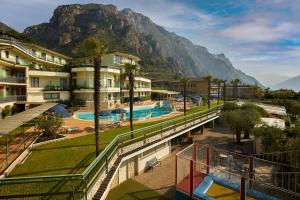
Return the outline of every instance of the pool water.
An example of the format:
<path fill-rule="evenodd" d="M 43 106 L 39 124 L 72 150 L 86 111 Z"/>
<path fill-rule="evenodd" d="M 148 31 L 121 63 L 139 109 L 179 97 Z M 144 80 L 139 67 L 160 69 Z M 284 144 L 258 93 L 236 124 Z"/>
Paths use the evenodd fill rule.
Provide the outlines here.
<path fill-rule="evenodd" d="M 149 106 L 143 106 L 135 107 L 133 111 L 133 119 L 136 120 L 143 120 L 147 119 L 164 115 L 173 112 L 173 109 L 170 107 L 161 107 L 156 105 L 153 105 Z M 90 120 L 90 121 L 94 120 L 94 113 L 92 112 L 77 112 L 75 115 L 76 118 L 84 120 Z M 100 121 L 120 121 L 122 117 L 121 114 L 114 114 L 112 113 L 108 116 L 100 116 Z M 125 119 L 129 120 L 130 114 L 129 109 L 125 109 L 127 110 L 125 117 Z"/>

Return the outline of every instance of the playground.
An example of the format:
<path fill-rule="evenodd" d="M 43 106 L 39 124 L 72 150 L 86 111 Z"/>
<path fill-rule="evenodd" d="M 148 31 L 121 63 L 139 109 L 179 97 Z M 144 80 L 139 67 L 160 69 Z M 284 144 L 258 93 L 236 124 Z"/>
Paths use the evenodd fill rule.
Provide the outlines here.
<path fill-rule="evenodd" d="M 209 200 L 218 199 L 262 199 L 266 200 L 289 199 L 299 199 L 299 172 L 291 171 L 283 171 L 285 163 L 279 162 L 276 160 L 271 161 L 259 158 L 255 155 L 249 156 L 205 145 L 196 144 L 194 143 L 183 150 L 176 155 L 175 168 L 176 194 L 176 199 L 205 199 Z M 276 152 L 277 157 L 282 156 Z M 286 155 L 292 155 L 291 153 Z"/>

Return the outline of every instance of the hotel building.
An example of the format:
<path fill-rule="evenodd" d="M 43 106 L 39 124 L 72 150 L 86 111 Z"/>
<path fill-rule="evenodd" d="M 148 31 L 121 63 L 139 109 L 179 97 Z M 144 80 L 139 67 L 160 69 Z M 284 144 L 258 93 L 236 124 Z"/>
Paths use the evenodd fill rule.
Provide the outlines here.
<path fill-rule="evenodd" d="M 101 93 L 100 102 L 101 106 L 105 108 L 114 106 L 116 104 L 120 104 L 120 98 L 129 98 L 129 85 L 128 78 L 124 75 L 125 71 L 124 65 L 127 63 L 135 65 L 140 68 L 139 64 L 140 58 L 135 56 L 123 53 L 117 52 L 112 52 L 114 53 L 109 53 L 102 56 L 102 61 L 100 73 L 100 89 Z M 74 94 L 74 98 L 84 100 L 88 106 L 93 102 L 93 85 L 94 69 L 93 64 L 91 60 L 86 60 L 76 66 L 72 66 L 71 72 L 72 74 L 72 82 L 75 87 Z M 134 96 L 141 99 L 150 98 L 151 94 L 151 80 L 136 74 L 135 79 L 134 92 Z"/>
<path fill-rule="evenodd" d="M 0 110 L 7 105 L 15 105 L 18 109 L 22 110 L 34 104 L 40 104 L 49 101 L 64 100 L 69 99 L 69 85 L 70 73 L 65 70 L 64 66 L 70 58 L 68 57 L 37 45 L 19 41 L 13 36 L 3 32 L 0 32 Z"/>
<path fill-rule="evenodd" d="M 72 66 L 71 73 L 66 64 L 72 59 L 66 56 L 34 44 L 19 41 L 14 37 L 6 33 L 0 33 L 0 111 L 7 105 L 14 105 L 20 110 L 24 110 L 28 107 L 50 101 L 67 100 L 70 98 L 70 80 L 74 87 L 73 93 L 75 99 L 79 99 L 85 101 L 87 105 L 92 104 L 93 100 L 93 88 L 94 70 L 92 62 L 87 60 L 76 66 Z M 140 57 L 118 52 L 103 55 L 100 75 L 101 79 L 101 105 L 106 108 L 120 103 L 121 96 L 126 99 L 129 95 L 128 86 L 128 79 L 124 75 L 125 70 L 124 65 L 128 63 L 139 66 Z M 136 98 L 145 99 L 151 97 L 151 80 L 143 77 L 137 74 L 135 78 L 135 83 L 134 94 Z"/>

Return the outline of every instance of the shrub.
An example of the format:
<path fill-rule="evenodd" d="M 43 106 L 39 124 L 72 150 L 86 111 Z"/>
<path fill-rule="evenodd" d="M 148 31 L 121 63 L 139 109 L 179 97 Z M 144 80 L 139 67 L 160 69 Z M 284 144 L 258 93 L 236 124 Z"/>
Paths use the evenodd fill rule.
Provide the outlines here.
<path fill-rule="evenodd" d="M 2 110 L 1 113 L 3 118 L 4 118 L 12 114 L 12 109 L 10 105 L 6 105 Z"/>
<path fill-rule="evenodd" d="M 229 102 L 225 103 L 223 107 L 223 111 L 231 111 L 239 109 L 239 106 L 234 102 Z"/>
<path fill-rule="evenodd" d="M 52 113 L 47 113 L 43 115 L 42 114 L 39 118 L 38 116 L 37 123 L 38 129 L 43 132 L 43 135 L 48 136 L 52 136 L 57 134 L 59 129 L 60 129 L 63 123 L 63 118 L 60 116 L 56 114 Z"/>

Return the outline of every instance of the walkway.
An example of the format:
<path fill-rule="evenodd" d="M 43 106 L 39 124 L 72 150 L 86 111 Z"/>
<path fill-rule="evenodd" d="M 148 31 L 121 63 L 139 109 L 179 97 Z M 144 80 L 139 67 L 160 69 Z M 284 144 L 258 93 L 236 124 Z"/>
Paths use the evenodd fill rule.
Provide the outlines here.
<path fill-rule="evenodd" d="M 175 200 L 175 181 L 174 177 L 175 173 L 175 156 L 180 150 L 184 149 L 187 145 L 174 146 L 177 148 L 165 159 L 161 161 L 161 166 L 154 167 L 153 171 L 148 171 L 140 175 L 133 178 L 136 181 L 158 192 L 166 197 L 171 200 Z M 228 130 L 224 129 L 204 129 L 204 134 L 193 135 L 193 140 L 205 144 L 209 144 L 224 143 L 224 139 L 227 140 L 233 137 Z"/>

